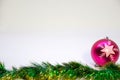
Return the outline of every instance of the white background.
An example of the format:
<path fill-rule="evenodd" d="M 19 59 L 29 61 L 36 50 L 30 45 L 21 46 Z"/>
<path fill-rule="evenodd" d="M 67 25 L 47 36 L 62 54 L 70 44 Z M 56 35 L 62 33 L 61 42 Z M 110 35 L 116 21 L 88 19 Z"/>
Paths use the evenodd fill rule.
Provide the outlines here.
<path fill-rule="evenodd" d="M 66 62 L 73 61 L 77 61 L 82 63 L 85 64 L 93 66 L 94 64 L 91 57 L 90 53 L 91 47 L 94 43 L 94 42 L 107 36 L 114 41 L 120 46 L 120 0 L 0 0 L 0 61 L 4 63 L 6 66 L 6 68 L 11 68 L 12 66 L 17 67 L 29 65 L 33 62 L 41 63 L 42 62 L 49 62 L 53 64 Z"/>

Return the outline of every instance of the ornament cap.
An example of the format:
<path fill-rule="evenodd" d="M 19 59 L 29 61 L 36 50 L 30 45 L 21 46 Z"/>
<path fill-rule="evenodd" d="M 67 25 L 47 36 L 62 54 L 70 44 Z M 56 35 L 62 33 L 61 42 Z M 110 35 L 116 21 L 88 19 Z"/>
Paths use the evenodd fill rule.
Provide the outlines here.
<path fill-rule="evenodd" d="M 110 37 L 106 36 L 106 39 L 109 40 L 109 38 Z"/>

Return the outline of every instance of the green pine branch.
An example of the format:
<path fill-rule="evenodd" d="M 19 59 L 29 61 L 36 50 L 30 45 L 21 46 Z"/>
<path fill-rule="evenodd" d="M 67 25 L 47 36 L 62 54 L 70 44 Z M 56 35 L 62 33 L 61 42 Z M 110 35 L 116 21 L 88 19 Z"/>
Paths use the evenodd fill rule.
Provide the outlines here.
<path fill-rule="evenodd" d="M 115 64 L 110 63 L 100 68 L 100 70 L 96 70 L 90 67 L 74 61 L 66 63 L 64 63 L 60 65 L 61 64 L 53 65 L 49 63 L 45 63 L 43 62 L 42 64 L 32 63 L 32 65 L 31 66 L 21 67 L 18 69 L 14 67 L 13 68 L 12 70 L 7 70 L 2 62 L 1 64 L 0 62 L 0 80 L 13 80 L 17 79 L 30 80 L 80 80 L 81 78 L 87 80 L 120 80 L 120 66 Z"/>

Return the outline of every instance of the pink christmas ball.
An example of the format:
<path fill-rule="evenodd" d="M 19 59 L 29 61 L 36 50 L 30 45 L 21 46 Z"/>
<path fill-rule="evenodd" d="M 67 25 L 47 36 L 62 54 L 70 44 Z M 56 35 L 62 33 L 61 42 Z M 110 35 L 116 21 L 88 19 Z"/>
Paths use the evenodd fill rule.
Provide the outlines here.
<path fill-rule="evenodd" d="M 96 64 L 100 66 L 104 66 L 106 63 L 110 62 L 114 63 L 118 60 L 119 56 L 119 48 L 115 42 L 107 38 L 103 39 L 101 39 L 94 43 L 91 49 L 91 54 L 92 58 Z"/>

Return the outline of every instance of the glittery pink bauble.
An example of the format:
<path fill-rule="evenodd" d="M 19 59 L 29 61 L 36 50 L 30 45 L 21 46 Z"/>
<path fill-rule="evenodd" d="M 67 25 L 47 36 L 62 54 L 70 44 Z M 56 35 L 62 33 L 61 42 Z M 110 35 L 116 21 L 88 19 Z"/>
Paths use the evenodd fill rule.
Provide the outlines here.
<path fill-rule="evenodd" d="M 100 66 L 104 66 L 106 63 L 110 62 L 114 63 L 118 60 L 119 56 L 119 48 L 115 42 L 107 38 L 99 40 L 96 42 L 95 42 L 93 46 L 92 45 L 91 54 L 92 58 L 96 64 Z"/>

